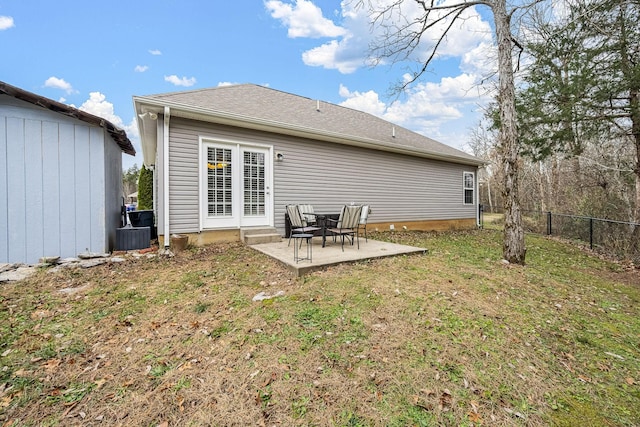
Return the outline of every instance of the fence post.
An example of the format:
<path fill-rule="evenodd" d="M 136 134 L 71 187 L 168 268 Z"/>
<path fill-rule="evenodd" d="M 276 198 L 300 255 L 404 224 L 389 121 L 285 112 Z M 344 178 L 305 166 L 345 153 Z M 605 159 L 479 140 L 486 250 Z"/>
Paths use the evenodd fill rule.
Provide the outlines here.
<path fill-rule="evenodd" d="M 549 211 L 547 213 L 547 235 L 551 235 L 552 233 L 552 213 L 553 212 Z"/>
<path fill-rule="evenodd" d="M 591 216 L 589 219 L 589 224 L 590 242 L 590 249 L 593 250 L 593 219 Z"/>

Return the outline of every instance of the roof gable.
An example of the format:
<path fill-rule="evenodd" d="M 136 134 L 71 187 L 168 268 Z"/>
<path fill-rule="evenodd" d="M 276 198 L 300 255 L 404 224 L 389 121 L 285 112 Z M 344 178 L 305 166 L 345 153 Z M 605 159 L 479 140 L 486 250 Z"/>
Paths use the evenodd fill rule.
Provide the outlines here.
<path fill-rule="evenodd" d="M 483 162 L 475 157 L 449 146 L 384 120 L 371 114 L 345 107 L 253 84 L 242 84 L 197 90 L 168 93 L 134 98 L 137 108 L 142 102 L 148 105 L 169 106 L 174 116 L 176 110 L 198 111 L 216 121 L 216 117 L 233 118 L 240 123 L 248 124 L 259 122 L 266 126 L 272 126 L 271 131 L 287 133 L 287 129 L 299 129 L 298 134 L 306 133 L 312 138 L 332 137 L 333 142 L 346 143 L 360 140 L 360 145 L 382 150 L 411 152 L 429 157 L 438 158 L 469 164 L 479 165 Z"/>
<path fill-rule="evenodd" d="M 105 119 L 53 100 L 21 89 L 0 81 L 0 94 L 5 94 L 15 98 L 69 117 L 75 118 L 89 124 L 101 127 L 105 129 L 119 146 L 122 152 L 132 155 L 136 154 L 134 147 L 128 138 L 125 131 L 119 128 L 109 121 Z"/>

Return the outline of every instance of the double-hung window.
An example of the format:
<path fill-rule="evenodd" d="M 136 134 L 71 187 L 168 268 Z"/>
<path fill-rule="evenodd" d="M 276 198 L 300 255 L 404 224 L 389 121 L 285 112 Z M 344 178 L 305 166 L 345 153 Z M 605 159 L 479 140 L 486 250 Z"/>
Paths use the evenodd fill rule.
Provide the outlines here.
<path fill-rule="evenodd" d="M 475 176 L 473 172 L 463 172 L 463 182 L 464 204 L 467 205 L 474 204 Z"/>

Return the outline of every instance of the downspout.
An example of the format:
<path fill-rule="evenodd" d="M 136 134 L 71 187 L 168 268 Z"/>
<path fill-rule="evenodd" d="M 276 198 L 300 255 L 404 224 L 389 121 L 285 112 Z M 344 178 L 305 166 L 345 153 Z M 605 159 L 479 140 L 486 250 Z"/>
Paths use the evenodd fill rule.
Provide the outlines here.
<path fill-rule="evenodd" d="M 157 221 L 158 209 L 157 194 L 158 180 L 158 176 L 156 172 L 155 162 L 154 164 L 149 166 L 152 171 L 152 207 L 154 215 L 155 220 L 154 220 L 154 224 L 157 230 L 158 225 L 155 221 Z M 156 164 L 157 162 L 157 153 L 156 155 Z"/>
<path fill-rule="evenodd" d="M 164 222 L 163 226 L 164 232 L 164 247 L 166 248 L 170 246 L 169 209 L 170 209 L 169 194 L 169 132 L 170 112 L 170 108 L 165 106 L 164 109 L 163 132 L 163 168 L 164 172 L 163 177 L 163 183 L 164 193 L 163 202 Z"/>
<path fill-rule="evenodd" d="M 476 218 L 476 222 L 477 228 L 480 228 L 482 224 L 481 225 L 480 208 L 480 203 L 481 197 L 479 189 L 479 177 L 480 167 L 476 167 L 475 177 L 474 184 L 475 188 L 474 190 L 475 202 Z"/>

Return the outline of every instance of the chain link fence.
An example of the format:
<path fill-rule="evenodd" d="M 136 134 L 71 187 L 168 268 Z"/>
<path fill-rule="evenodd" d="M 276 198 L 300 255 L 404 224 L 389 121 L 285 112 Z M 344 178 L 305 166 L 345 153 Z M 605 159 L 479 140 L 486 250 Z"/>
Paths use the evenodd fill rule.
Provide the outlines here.
<path fill-rule="evenodd" d="M 557 236 L 570 240 L 574 240 L 586 243 L 593 250 L 621 260 L 629 260 L 640 266 L 640 224 L 636 223 L 557 213 L 536 211 L 522 211 L 525 232 Z M 489 212 L 486 206 L 480 205 L 479 207 L 482 226 L 493 224 L 499 225 L 504 222 L 503 210 L 494 208 Z"/>

